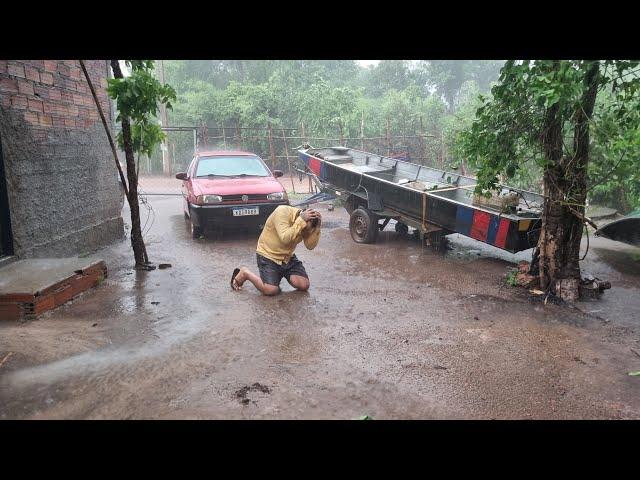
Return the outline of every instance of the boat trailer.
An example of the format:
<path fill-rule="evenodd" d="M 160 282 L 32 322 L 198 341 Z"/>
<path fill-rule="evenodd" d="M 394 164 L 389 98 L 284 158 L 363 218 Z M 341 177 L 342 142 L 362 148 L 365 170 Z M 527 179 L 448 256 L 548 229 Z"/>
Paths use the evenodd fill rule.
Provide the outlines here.
<path fill-rule="evenodd" d="M 462 175 L 346 147 L 313 148 L 305 146 L 297 151 L 305 170 L 296 170 L 313 178 L 320 192 L 297 205 L 306 206 L 317 202 L 340 198 L 350 216 L 350 234 L 356 243 L 374 243 L 378 234 L 394 219 L 396 233 L 407 235 L 410 226 L 423 242 L 442 252 L 446 247 L 445 235 L 457 233 L 514 253 L 536 246 L 540 231 L 543 197 L 535 193 L 500 185 L 491 198 L 475 194 L 476 180 Z"/>

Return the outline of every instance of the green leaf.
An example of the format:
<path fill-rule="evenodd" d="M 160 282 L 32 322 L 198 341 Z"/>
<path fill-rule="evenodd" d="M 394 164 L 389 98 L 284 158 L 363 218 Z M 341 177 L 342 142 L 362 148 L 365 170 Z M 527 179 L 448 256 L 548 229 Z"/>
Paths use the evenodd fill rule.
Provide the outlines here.
<path fill-rule="evenodd" d="M 640 376 L 640 371 L 637 371 L 633 372 L 629 372 L 628 375 L 631 376 Z"/>

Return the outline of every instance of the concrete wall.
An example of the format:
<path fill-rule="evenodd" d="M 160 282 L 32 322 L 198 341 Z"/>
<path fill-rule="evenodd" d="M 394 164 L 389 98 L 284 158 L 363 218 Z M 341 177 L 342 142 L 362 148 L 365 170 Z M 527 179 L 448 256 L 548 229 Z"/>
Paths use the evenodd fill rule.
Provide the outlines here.
<path fill-rule="evenodd" d="M 91 251 L 124 237 L 124 230 L 121 212 L 124 199 L 108 140 L 86 81 L 77 60 L 0 60 L 0 137 L 3 152 L 13 236 L 14 253 L 20 257 L 69 256 Z M 106 79 L 109 72 L 107 62 L 103 60 L 90 60 L 85 62 L 107 118 L 112 119 L 111 105 L 106 93 Z"/>

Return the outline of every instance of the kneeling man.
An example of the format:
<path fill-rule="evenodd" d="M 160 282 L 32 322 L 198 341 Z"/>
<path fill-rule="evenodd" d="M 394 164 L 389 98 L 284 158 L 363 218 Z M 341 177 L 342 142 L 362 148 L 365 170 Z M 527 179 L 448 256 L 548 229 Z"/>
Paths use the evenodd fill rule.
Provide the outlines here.
<path fill-rule="evenodd" d="M 264 295 L 277 295 L 280 291 L 279 285 L 283 276 L 296 289 L 302 291 L 308 290 L 310 283 L 302 262 L 298 260 L 294 252 L 297 245 L 303 241 L 307 249 L 312 250 L 318 243 L 320 235 L 321 217 L 320 212 L 310 209 L 302 210 L 287 205 L 283 205 L 276 208 L 268 218 L 257 243 L 257 263 L 260 275 L 256 275 L 245 267 L 234 269 L 231 280 L 231 287 L 235 290 L 240 290 L 245 281 L 249 281 Z"/>

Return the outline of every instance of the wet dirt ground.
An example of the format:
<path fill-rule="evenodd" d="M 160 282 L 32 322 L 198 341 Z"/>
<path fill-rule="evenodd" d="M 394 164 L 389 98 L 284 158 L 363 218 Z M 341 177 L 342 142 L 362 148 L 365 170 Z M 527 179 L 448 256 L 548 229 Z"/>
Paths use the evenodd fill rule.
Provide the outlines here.
<path fill-rule="evenodd" d="M 514 255 L 453 235 L 453 249 L 443 256 L 393 232 L 383 232 L 375 245 L 360 245 L 351 241 L 345 209 L 323 210 L 324 224 L 320 243 L 313 252 L 300 247 L 297 252 L 312 279 L 309 293 L 296 292 L 283 280 L 283 294 L 264 298 L 248 283 L 240 293 L 229 288 L 230 272 L 239 265 L 255 266 L 256 234 L 237 234 L 193 240 L 188 233 L 178 197 L 149 196 L 156 217 L 146 237 L 150 259 L 173 264 L 170 269 L 141 272 L 131 270 L 132 256 L 128 239 L 97 253 L 109 266 L 109 277 L 98 287 L 36 321 L 24 323 L 0 322 L 0 359 L 13 352 L 0 369 L 0 419 L 224 419 L 350 419 L 368 415 L 376 419 L 543 419 L 640 418 L 640 378 L 627 375 L 640 369 L 640 266 L 637 249 L 603 239 L 592 239 L 584 269 L 613 283 L 600 301 L 581 302 L 575 308 L 532 301 L 526 291 L 505 285 L 505 276 L 519 258 L 528 259 L 530 252 Z"/>

